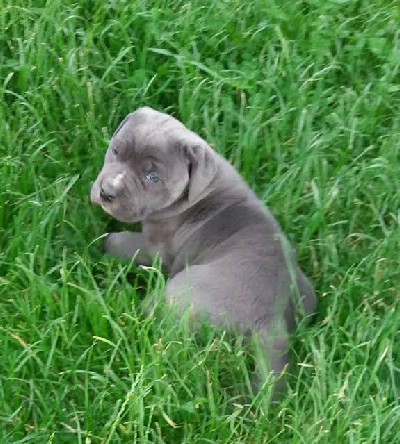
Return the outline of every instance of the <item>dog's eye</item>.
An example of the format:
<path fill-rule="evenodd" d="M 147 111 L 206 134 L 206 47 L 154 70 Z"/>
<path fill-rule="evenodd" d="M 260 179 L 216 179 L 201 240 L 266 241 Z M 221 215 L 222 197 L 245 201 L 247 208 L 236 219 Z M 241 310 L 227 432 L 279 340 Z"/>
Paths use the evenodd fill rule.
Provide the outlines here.
<path fill-rule="evenodd" d="M 145 176 L 147 180 L 154 183 L 158 183 L 161 180 L 158 175 L 154 172 L 151 172 L 147 173 L 146 176 Z"/>
<path fill-rule="evenodd" d="M 118 153 L 118 152 L 115 148 L 111 148 L 111 153 L 116 156 Z"/>

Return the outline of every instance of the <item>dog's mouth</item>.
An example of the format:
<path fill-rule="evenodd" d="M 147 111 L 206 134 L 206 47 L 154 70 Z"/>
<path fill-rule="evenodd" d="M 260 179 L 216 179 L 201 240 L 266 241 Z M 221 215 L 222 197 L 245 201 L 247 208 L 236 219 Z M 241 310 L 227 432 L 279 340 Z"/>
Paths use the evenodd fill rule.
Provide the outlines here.
<path fill-rule="evenodd" d="M 98 184 L 94 183 L 91 190 L 90 196 L 90 200 L 92 204 L 100 206 L 104 212 L 120 222 L 127 223 L 137 222 L 141 218 L 136 214 L 131 214 L 132 212 L 125 209 L 120 197 L 115 197 L 112 201 L 108 202 L 102 198 L 100 192 L 100 188 Z"/>
<path fill-rule="evenodd" d="M 95 205 L 99 205 L 102 209 L 103 211 L 112 216 L 114 216 L 112 211 L 109 207 L 106 202 L 102 200 L 99 193 L 95 193 L 92 191 L 90 198 L 91 203 Z"/>
<path fill-rule="evenodd" d="M 114 216 L 110 209 L 108 208 L 107 207 L 107 206 L 102 203 L 100 203 L 100 205 L 104 212 L 105 212 L 110 215 L 114 217 Z"/>
<path fill-rule="evenodd" d="M 143 219 L 143 211 L 136 213 L 124 211 L 124 208 L 117 205 L 112 208 L 112 205 L 106 203 L 102 201 L 100 196 L 96 202 L 92 202 L 97 204 L 101 207 L 104 212 L 120 222 L 125 223 L 132 223 L 141 222 Z M 117 202 L 114 203 L 117 204 Z"/>

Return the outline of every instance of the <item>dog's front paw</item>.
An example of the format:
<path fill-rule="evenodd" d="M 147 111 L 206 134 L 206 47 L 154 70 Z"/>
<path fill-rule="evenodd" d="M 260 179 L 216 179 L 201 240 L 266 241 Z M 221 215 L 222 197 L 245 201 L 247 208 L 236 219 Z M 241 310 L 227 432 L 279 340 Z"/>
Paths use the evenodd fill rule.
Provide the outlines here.
<path fill-rule="evenodd" d="M 115 233 L 107 233 L 102 239 L 102 252 L 106 254 L 109 253 L 110 249 L 110 246 L 112 242 L 112 235 Z"/>
<path fill-rule="evenodd" d="M 148 259 L 148 254 L 146 251 L 146 246 L 144 237 L 142 233 L 124 231 L 122 232 L 112 232 L 103 238 L 103 250 L 106 254 L 128 260 L 135 258 L 135 263 L 144 264 L 151 263 Z"/>
<path fill-rule="evenodd" d="M 113 232 L 107 234 L 103 239 L 102 246 L 103 252 L 110 255 L 117 256 L 125 258 L 131 258 L 131 252 L 127 251 L 129 246 L 127 243 L 127 239 L 125 239 L 124 233 Z"/>

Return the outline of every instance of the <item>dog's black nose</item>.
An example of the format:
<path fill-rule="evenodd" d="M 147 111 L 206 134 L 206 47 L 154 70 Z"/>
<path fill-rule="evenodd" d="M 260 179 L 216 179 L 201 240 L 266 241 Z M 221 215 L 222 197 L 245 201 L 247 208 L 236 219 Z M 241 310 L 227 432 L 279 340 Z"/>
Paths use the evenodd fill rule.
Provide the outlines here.
<path fill-rule="evenodd" d="M 115 191 L 105 183 L 106 184 L 102 184 L 100 188 L 100 197 L 103 201 L 108 202 L 110 202 L 114 200 L 116 196 Z"/>

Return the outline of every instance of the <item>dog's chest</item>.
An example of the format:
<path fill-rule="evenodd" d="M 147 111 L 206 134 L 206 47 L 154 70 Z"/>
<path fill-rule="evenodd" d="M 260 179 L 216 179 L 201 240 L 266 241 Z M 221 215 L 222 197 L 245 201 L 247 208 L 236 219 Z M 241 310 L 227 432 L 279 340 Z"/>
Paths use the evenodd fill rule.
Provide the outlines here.
<path fill-rule="evenodd" d="M 176 223 L 165 221 L 163 223 L 149 222 L 144 223 L 142 227 L 142 231 L 146 238 L 148 244 L 152 253 L 158 253 L 164 265 L 168 268 L 173 262 L 176 252 L 176 245 L 174 245 L 174 240 L 177 227 Z"/>

